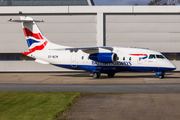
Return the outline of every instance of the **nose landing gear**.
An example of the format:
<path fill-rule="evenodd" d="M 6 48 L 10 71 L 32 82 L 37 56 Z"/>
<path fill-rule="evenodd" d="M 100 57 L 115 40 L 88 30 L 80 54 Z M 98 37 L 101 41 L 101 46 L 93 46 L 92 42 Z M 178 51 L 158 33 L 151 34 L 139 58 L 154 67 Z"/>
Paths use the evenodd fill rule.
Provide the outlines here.
<path fill-rule="evenodd" d="M 159 75 L 159 79 L 163 79 L 164 77 L 163 73 L 162 75 Z"/>
<path fill-rule="evenodd" d="M 160 76 L 159 77 L 159 79 L 163 79 L 165 74 L 165 72 L 156 72 L 156 75 Z"/>

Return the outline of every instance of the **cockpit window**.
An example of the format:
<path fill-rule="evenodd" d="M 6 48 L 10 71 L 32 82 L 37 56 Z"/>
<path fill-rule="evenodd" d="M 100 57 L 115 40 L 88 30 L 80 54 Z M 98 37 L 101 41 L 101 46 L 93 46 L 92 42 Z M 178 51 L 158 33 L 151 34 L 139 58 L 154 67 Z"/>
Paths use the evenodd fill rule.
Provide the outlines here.
<path fill-rule="evenodd" d="M 162 55 L 156 55 L 156 57 L 161 59 L 165 59 L 166 58 Z"/>
<path fill-rule="evenodd" d="M 151 54 L 149 55 L 149 59 L 155 59 L 156 58 L 155 55 Z"/>

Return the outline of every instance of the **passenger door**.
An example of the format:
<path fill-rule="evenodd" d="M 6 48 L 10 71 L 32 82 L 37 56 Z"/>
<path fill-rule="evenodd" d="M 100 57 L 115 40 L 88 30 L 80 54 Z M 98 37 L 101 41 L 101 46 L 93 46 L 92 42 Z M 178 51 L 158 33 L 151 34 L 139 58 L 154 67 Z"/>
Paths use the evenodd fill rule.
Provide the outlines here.
<path fill-rule="evenodd" d="M 77 67 L 76 60 L 76 54 L 72 54 L 71 59 L 71 65 L 74 69 L 75 68 Z"/>
<path fill-rule="evenodd" d="M 143 60 L 143 59 L 140 58 L 142 57 L 138 57 L 137 59 L 137 63 L 140 64 L 142 64 Z"/>

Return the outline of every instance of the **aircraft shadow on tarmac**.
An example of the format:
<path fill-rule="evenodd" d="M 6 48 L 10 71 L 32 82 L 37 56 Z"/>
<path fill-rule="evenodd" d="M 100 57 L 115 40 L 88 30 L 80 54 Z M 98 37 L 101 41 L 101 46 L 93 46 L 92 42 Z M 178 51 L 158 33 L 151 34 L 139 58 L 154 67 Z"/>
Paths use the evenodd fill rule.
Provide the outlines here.
<path fill-rule="evenodd" d="M 106 74 L 102 74 L 100 78 L 97 79 L 106 79 L 121 78 L 158 78 L 158 76 L 154 75 L 130 75 L 130 77 L 127 73 L 127 75 L 121 75 L 123 76 L 117 75 L 116 75 L 112 78 L 107 77 L 107 75 Z M 92 73 L 91 75 L 87 73 L 74 73 L 76 74 L 71 74 L 57 75 L 50 75 L 53 76 L 59 76 L 60 78 L 60 76 L 75 77 L 92 77 Z M 163 79 L 180 79 L 180 77 L 176 76 L 170 76 L 168 75 L 173 75 L 175 74 L 168 73 L 166 75 L 165 73 L 165 78 Z"/>

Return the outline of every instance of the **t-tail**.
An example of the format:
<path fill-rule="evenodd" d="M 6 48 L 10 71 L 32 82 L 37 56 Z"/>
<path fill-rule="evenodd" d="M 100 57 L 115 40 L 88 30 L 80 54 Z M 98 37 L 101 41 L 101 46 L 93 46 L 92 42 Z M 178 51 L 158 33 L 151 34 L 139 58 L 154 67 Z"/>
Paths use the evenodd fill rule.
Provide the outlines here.
<path fill-rule="evenodd" d="M 26 55 L 28 54 L 36 51 L 37 50 L 43 50 L 46 46 L 48 42 L 48 40 L 44 37 L 42 33 L 38 27 L 35 20 L 33 20 L 33 19 L 29 17 L 22 16 L 21 15 L 20 20 L 24 21 L 22 20 L 26 21 L 26 20 L 31 22 L 22 22 L 22 25 L 24 33 L 27 43 L 29 50 L 29 52 L 28 52 L 22 53 Z M 44 22 L 42 21 L 37 21 L 38 22 Z"/>
<path fill-rule="evenodd" d="M 31 55 L 30 54 L 36 51 L 45 51 L 51 49 L 65 48 L 67 46 L 63 46 L 52 43 L 44 36 L 38 27 L 36 23 L 37 22 L 45 22 L 42 20 L 43 21 L 38 20 L 34 20 L 30 17 L 25 16 L 21 16 L 20 19 L 21 20 L 13 20 L 11 19 L 8 21 L 13 22 L 20 22 L 22 25 L 24 33 L 27 43 L 29 50 L 29 52 L 25 52 L 21 54 L 27 55 Z"/>

